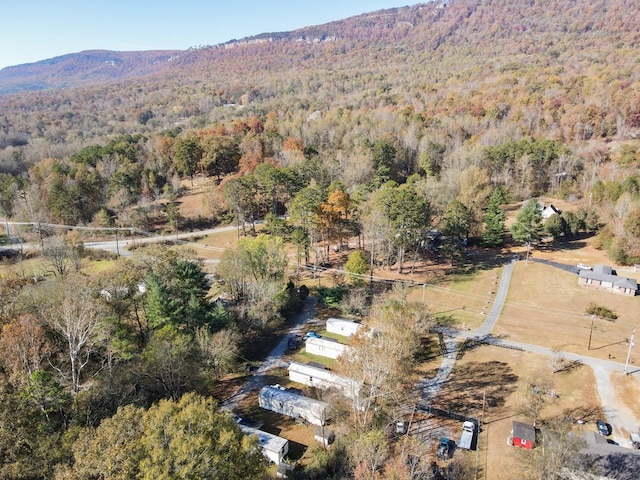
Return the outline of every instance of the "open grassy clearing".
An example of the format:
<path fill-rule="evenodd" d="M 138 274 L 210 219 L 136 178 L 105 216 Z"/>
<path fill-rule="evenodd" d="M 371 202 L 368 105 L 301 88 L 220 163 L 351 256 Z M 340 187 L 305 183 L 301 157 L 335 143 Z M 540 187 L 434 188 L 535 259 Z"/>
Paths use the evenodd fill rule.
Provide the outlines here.
<path fill-rule="evenodd" d="M 639 298 L 613 294 L 603 290 L 578 286 L 578 276 L 546 265 L 532 263 L 518 262 L 515 266 L 506 303 L 501 316 L 494 330 L 494 334 L 518 341 L 537 344 L 558 349 L 605 359 L 612 358 L 624 362 L 628 348 L 628 339 L 633 329 L 638 323 Z M 588 348 L 591 329 L 591 317 L 584 312 L 591 303 L 604 306 L 616 312 L 619 318 L 614 322 L 595 318 L 590 351 Z"/>
<path fill-rule="evenodd" d="M 503 266 L 497 266 L 486 270 L 479 269 L 471 272 L 458 275 L 443 275 L 439 281 L 427 284 L 426 287 L 418 286 L 411 288 L 408 300 L 422 303 L 443 323 L 453 323 L 463 328 L 473 329 L 479 327 L 484 321 L 488 312 L 492 306 L 498 284 L 503 270 Z"/>
<path fill-rule="evenodd" d="M 477 459 L 481 478 L 496 480 L 516 478 L 520 459 L 520 450 L 507 445 L 507 440 L 510 435 L 513 420 L 527 420 L 517 413 L 530 379 L 549 373 L 549 361 L 547 357 L 525 352 L 489 346 L 483 346 L 466 353 L 456 366 L 449 380 L 439 395 L 436 402 L 439 406 L 461 413 L 483 419 L 483 426 L 479 439 L 479 448 Z M 583 417 L 590 422 L 583 425 L 574 425 L 575 433 L 595 429 L 593 422 L 599 414 L 598 399 L 593 388 L 595 380 L 590 368 L 583 367 L 551 376 L 558 398 L 549 397 L 549 402 L 542 412 L 542 421 L 557 417 Z M 470 454 L 476 462 L 476 452 L 455 452 Z"/>

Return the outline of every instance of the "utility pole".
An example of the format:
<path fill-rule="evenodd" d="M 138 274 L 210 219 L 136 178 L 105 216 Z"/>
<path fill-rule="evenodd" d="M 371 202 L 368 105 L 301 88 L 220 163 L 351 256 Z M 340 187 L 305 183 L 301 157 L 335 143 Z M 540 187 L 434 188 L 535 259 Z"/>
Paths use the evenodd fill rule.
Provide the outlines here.
<path fill-rule="evenodd" d="M 591 326 L 590 333 L 589 337 L 588 350 L 590 350 L 591 344 L 592 336 L 594 321 L 594 316 L 596 316 L 592 314 L 591 317 Z"/>
<path fill-rule="evenodd" d="M 629 359 L 630 360 L 631 349 L 634 344 L 634 337 L 636 329 L 634 328 L 632 332 L 631 339 L 630 337 L 628 352 L 625 364 L 624 371 L 625 375 L 626 374 L 630 373 L 626 370 L 628 370 Z"/>

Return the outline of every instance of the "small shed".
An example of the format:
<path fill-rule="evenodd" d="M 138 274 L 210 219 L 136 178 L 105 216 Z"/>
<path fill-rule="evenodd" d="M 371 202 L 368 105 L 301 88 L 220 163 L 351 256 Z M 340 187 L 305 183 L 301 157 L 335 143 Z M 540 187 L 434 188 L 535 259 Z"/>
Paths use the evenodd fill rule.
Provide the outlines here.
<path fill-rule="evenodd" d="M 239 426 L 246 435 L 256 435 L 260 446 L 265 457 L 269 459 L 273 463 L 279 465 L 283 460 L 289 449 L 289 443 L 287 439 L 263 431 L 258 429 L 243 425 Z"/>
<path fill-rule="evenodd" d="M 325 447 L 333 443 L 335 439 L 335 434 L 332 430 L 319 426 L 317 426 L 315 432 L 314 439 L 318 442 L 322 443 Z"/>
<path fill-rule="evenodd" d="M 312 424 L 320 426 L 326 423 L 326 415 L 328 404 L 324 402 L 303 396 L 278 386 L 265 386 L 260 390 L 258 398 L 260 407 L 294 418 L 301 418 Z"/>
<path fill-rule="evenodd" d="M 335 359 L 344 353 L 348 347 L 334 339 L 325 337 L 317 338 L 311 337 L 306 340 L 305 345 L 307 353 L 313 354 L 329 358 Z"/>
<path fill-rule="evenodd" d="M 332 333 L 343 336 L 349 337 L 356 333 L 363 325 L 350 320 L 339 318 L 327 318 L 326 326 L 326 330 L 328 333 Z"/>
<path fill-rule="evenodd" d="M 534 448 L 535 444 L 536 437 L 535 432 L 535 428 L 531 425 L 522 422 L 512 421 L 512 432 L 513 446 L 517 446 L 526 449 L 530 450 Z"/>
<path fill-rule="evenodd" d="M 347 398 L 356 399 L 359 397 L 362 384 L 346 377 L 341 376 L 327 369 L 307 364 L 295 362 L 291 362 L 289 366 L 289 377 L 292 381 L 323 390 L 334 388 Z"/>

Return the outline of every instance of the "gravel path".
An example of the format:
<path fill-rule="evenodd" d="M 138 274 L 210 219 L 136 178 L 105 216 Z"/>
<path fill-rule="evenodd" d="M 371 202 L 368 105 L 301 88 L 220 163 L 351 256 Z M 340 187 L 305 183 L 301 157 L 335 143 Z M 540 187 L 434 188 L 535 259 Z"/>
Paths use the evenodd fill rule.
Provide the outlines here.
<path fill-rule="evenodd" d="M 481 339 L 485 342 L 499 346 L 537 353 L 551 357 L 560 353 L 567 361 L 579 361 L 593 369 L 596 381 L 596 386 L 604 413 L 604 418 L 612 427 L 612 434 L 611 439 L 622 446 L 629 446 L 628 431 L 636 430 L 640 425 L 640 420 L 616 397 L 616 393 L 611 380 L 611 372 L 624 372 L 624 364 L 608 360 L 604 360 L 568 352 L 554 352 L 550 348 L 537 345 L 494 338 L 491 337 L 491 332 L 502 310 L 507 295 L 515 260 L 511 260 L 504 269 L 493 305 L 484 323 L 474 331 L 457 332 L 457 339 L 472 338 Z M 421 381 L 418 386 L 423 399 L 427 402 L 439 393 L 441 388 L 446 382 L 455 363 L 455 353 L 453 356 L 445 355 L 435 377 Z M 575 266 L 545 260 L 531 259 L 531 260 L 570 272 L 575 273 Z M 449 345 L 456 342 L 456 338 L 447 338 L 447 352 L 455 352 L 457 347 Z M 640 370 L 634 369 L 629 374 L 640 375 Z"/>
<path fill-rule="evenodd" d="M 303 328 L 305 324 L 314 318 L 315 310 L 315 299 L 309 296 L 306 301 L 302 312 L 298 315 L 289 331 L 273 349 L 260 367 L 253 372 L 251 377 L 231 396 L 222 403 L 222 407 L 226 409 L 233 410 L 241 400 L 245 398 L 251 392 L 259 389 L 266 385 L 266 375 L 270 370 L 281 366 L 287 367 L 288 363 L 282 360 L 282 356 L 286 353 L 289 339 L 302 335 Z"/>
<path fill-rule="evenodd" d="M 443 357 L 442 362 L 434 378 L 424 379 L 417 384 L 416 387 L 420 393 L 421 399 L 427 403 L 437 396 L 441 389 L 446 383 L 450 375 L 455 364 L 457 352 L 457 341 L 455 337 L 452 336 L 445 339 L 445 341 L 447 352 Z"/>

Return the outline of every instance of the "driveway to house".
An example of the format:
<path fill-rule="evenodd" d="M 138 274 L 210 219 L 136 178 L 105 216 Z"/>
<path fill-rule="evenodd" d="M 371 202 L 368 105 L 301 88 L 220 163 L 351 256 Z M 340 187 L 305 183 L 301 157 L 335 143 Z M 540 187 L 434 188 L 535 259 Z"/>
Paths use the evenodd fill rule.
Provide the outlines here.
<path fill-rule="evenodd" d="M 252 372 L 252 376 L 231 396 L 222 403 L 222 407 L 229 410 L 233 410 L 241 400 L 253 391 L 261 388 L 267 384 L 266 374 L 272 369 L 279 367 L 287 367 L 289 364 L 281 359 L 287 351 L 289 339 L 301 336 L 305 325 L 307 323 L 315 317 L 315 306 L 316 302 L 313 297 L 307 297 L 303 310 L 297 315 L 289 331 L 273 349 L 262 363 L 259 368 Z"/>
<path fill-rule="evenodd" d="M 529 262 L 530 261 L 537 263 L 545 264 L 562 270 L 571 273 L 576 274 L 578 273 L 578 269 L 576 265 L 570 265 L 552 261 L 543 259 L 529 258 Z"/>
<path fill-rule="evenodd" d="M 547 347 L 491 337 L 491 332 L 504 305 L 515 261 L 511 261 L 505 268 L 502 275 L 499 288 L 492 308 L 484 323 L 476 330 L 458 333 L 458 338 L 474 338 L 489 344 L 542 354 L 551 357 L 555 355 L 560 355 L 568 361 L 577 361 L 592 368 L 596 379 L 596 386 L 604 413 L 605 419 L 612 427 L 612 439 L 623 446 L 628 446 L 628 432 L 637 430 L 640 425 L 640 420 L 616 397 L 615 390 L 611 382 L 611 372 L 624 372 L 624 364 L 617 362 L 566 352 L 555 352 Z M 529 259 L 535 262 L 545 264 L 572 273 L 576 273 L 576 266 L 551 261 L 536 259 Z M 640 370 L 635 368 L 629 372 L 636 375 L 640 374 Z M 437 378 L 439 385 L 447 379 Z"/>
<path fill-rule="evenodd" d="M 482 325 L 474 331 L 466 332 L 472 336 L 482 336 L 490 334 L 496 323 L 499 317 L 506 300 L 512 274 L 516 259 L 512 259 L 509 263 L 505 265 L 492 307 Z"/>

